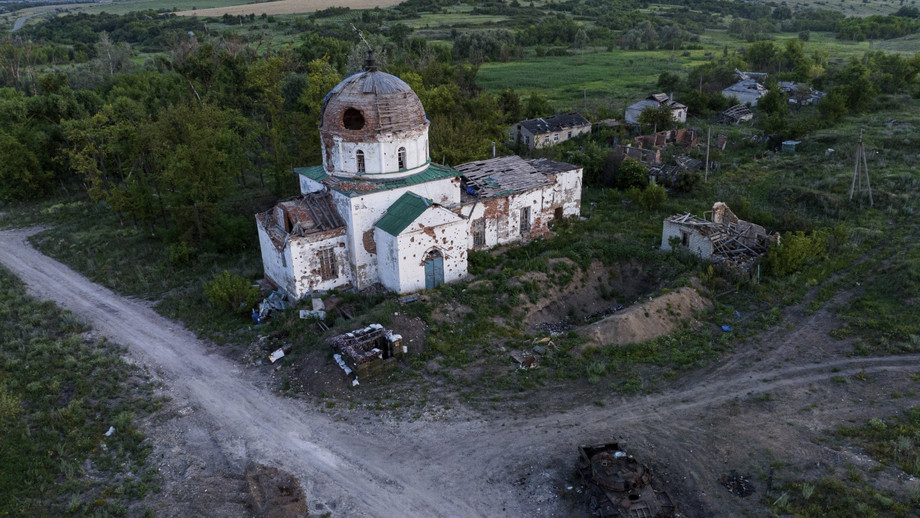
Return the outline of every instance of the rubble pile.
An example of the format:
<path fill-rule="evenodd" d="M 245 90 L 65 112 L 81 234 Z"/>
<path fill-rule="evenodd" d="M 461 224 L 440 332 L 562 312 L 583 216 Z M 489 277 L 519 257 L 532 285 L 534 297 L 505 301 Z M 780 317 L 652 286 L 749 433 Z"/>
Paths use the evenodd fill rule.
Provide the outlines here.
<path fill-rule="evenodd" d="M 721 475 L 720 479 L 720 483 L 733 494 L 740 497 L 746 497 L 754 493 L 755 489 L 750 479 L 750 475 L 744 475 L 740 474 L 734 470 L 731 470 L 730 473 Z"/>

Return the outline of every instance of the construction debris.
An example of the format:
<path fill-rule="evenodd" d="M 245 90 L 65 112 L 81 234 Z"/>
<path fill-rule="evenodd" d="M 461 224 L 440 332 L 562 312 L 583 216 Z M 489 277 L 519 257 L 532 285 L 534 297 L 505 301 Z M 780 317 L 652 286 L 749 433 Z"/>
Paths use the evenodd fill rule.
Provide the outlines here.
<path fill-rule="evenodd" d="M 720 478 L 720 483 L 733 494 L 740 497 L 746 497 L 754 493 L 755 489 L 750 479 L 750 475 L 743 475 L 738 473 L 734 470 L 731 470 L 729 474 L 723 474 Z"/>
<path fill-rule="evenodd" d="M 640 463 L 621 449 L 617 442 L 592 446 L 581 446 L 579 450 L 580 456 L 578 469 L 588 489 L 589 500 L 589 514 L 603 517 L 645 517 L 670 518 L 675 516 L 675 507 L 668 493 L 657 487 L 647 466 Z"/>
<path fill-rule="evenodd" d="M 397 357 L 407 353 L 407 347 L 402 344 L 402 337 L 384 328 L 379 324 L 372 324 L 365 328 L 333 337 L 329 339 L 330 346 L 340 355 L 345 365 L 362 377 L 373 377 L 395 367 Z"/>
<path fill-rule="evenodd" d="M 290 305 L 287 300 L 287 295 L 283 292 L 279 290 L 271 292 L 260 304 L 258 313 L 261 320 L 268 316 L 270 312 L 274 310 L 279 311 L 283 311 L 289 309 Z"/>
<path fill-rule="evenodd" d="M 769 245 L 779 240 L 778 234 L 768 235 L 762 226 L 739 219 L 724 203 L 718 202 L 713 205 L 710 221 L 688 213 L 671 216 L 663 221 L 661 249 L 667 251 L 676 246 L 685 247 L 702 259 L 717 263 L 727 262 L 729 267 L 735 267 L 750 273 L 752 266 L 767 253 Z"/>

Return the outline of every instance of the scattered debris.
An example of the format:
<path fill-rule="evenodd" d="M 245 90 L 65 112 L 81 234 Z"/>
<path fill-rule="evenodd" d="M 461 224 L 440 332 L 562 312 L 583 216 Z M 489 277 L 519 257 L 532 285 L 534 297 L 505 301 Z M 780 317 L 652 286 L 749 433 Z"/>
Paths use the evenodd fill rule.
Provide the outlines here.
<path fill-rule="evenodd" d="M 104 434 L 105 437 L 109 437 L 113 435 L 114 434 L 116 430 L 114 426 L 110 426 L 110 428 Z"/>
<path fill-rule="evenodd" d="M 406 346 L 402 345 L 402 337 L 384 328 L 379 324 L 372 324 L 365 328 L 333 337 L 328 340 L 333 349 L 340 354 L 343 362 L 361 377 L 373 377 L 395 367 L 397 357 L 408 352 Z"/>
<path fill-rule="evenodd" d="M 721 329 L 723 332 L 731 332 L 732 330 L 731 326 L 727 325 L 723 325 L 722 324 Z"/>
<path fill-rule="evenodd" d="M 617 442 L 592 446 L 581 446 L 579 450 L 580 456 L 578 469 L 588 489 L 589 499 L 589 514 L 604 517 L 645 517 L 670 518 L 675 516 L 675 507 L 668 493 L 657 487 L 657 483 L 652 478 L 648 467 L 621 450 Z"/>
<path fill-rule="evenodd" d="M 270 363 L 274 363 L 281 358 L 285 356 L 285 353 L 284 348 L 280 348 L 271 353 L 269 357 Z"/>
<path fill-rule="evenodd" d="M 743 104 L 738 104 L 729 108 L 721 113 L 718 120 L 719 122 L 727 124 L 739 124 L 743 122 L 748 122 L 752 121 L 754 115 L 750 108 Z"/>
<path fill-rule="evenodd" d="M 588 315 L 584 317 L 584 322 L 592 322 L 600 319 L 616 312 L 623 309 L 625 307 L 621 304 L 616 304 L 618 305 L 611 306 L 605 309 Z"/>
<path fill-rule="evenodd" d="M 347 376 L 351 376 L 353 372 L 351 368 L 346 364 L 340 354 L 337 353 L 332 356 L 336 362 L 344 372 Z M 358 386 L 359 384 L 357 375 L 355 375 L 352 380 L 352 386 Z"/>
<path fill-rule="evenodd" d="M 283 291 L 277 290 L 270 293 L 260 304 L 258 314 L 261 320 L 269 315 L 272 310 L 283 311 L 289 309 L 290 305 L 287 300 L 287 296 Z"/>
<path fill-rule="evenodd" d="M 755 489 L 750 479 L 750 475 L 742 475 L 733 470 L 731 470 L 729 474 L 723 474 L 720 478 L 720 483 L 733 494 L 740 497 L 746 497 L 754 493 Z"/>
<path fill-rule="evenodd" d="M 323 310 L 300 310 L 299 315 L 301 319 L 309 319 L 314 318 L 322 321 L 326 319 L 326 312 Z"/>
<path fill-rule="evenodd" d="M 535 329 L 547 332 L 552 336 L 557 336 L 566 333 L 575 327 L 566 319 L 555 322 L 545 322 L 535 325 Z"/>
<path fill-rule="evenodd" d="M 724 203 L 716 201 L 711 212 L 711 221 L 688 213 L 672 216 L 664 220 L 661 247 L 665 251 L 669 251 L 675 246 L 683 246 L 702 259 L 715 263 L 728 262 L 728 265 L 749 273 L 757 260 L 765 255 L 770 244 L 779 239 L 777 235 L 768 235 L 762 226 L 739 219 Z"/>
<path fill-rule="evenodd" d="M 415 296 L 412 296 L 399 299 L 399 303 L 401 304 L 405 304 L 415 302 L 419 300 L 419 298 L 416 294 Z"/>
<path fill-rule="evenodd" d="M 519 351 L 512 351 L 508 354 L 518 363 L 518 368 L 523 369 L 533 369 L 538 367 L 537 358 L 535 354 Z"/>

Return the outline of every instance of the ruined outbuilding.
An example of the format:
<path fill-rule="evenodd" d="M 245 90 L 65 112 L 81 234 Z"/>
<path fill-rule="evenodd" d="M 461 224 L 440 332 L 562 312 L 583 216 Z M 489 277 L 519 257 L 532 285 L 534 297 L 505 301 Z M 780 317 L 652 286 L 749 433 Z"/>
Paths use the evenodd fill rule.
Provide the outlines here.
<path fill-rule="evenodd" d="M 402 345 L 402 336 L 384 328 L 379 324 L 372 324 L 367 327 L 330 338 L 328 342 L 335 352 L 337 361 L 341 360 L 349 369 L 343 368 L 347 374 L 354 373 L 360 380 L 376 376 L 387 371 L 395 366 L 398 358 L 407 352 L 407 348 Z"/>
<path fill-rule="evenodd" d="M 735 71 L 738 81 L 734 84 L 722 90 L 723 96 L 730 99 L 734 98 L 741 104 L 756 106 L 759 99 L 766 95 L 768 89 L 764 87 L 761 81 L 765 80 L 766 74 L 750 72 L 742 72 L 736 69 Z"/>
<path fill-rule="evenodd" d="M 295 168 L 303 196 L 282 202 L 256 217 L 266 279 L 295 300 L 315 291 L 343 288 L 363 289 L 378 283 L 397 293 L 419 291 L 467 277 L 467 251 L 546 235 L 550 220 L 580 215 L 582 167 L 546 160 L 525 160 L 513 155 L 452 167 L 432 163 L 428 147 L 429 122 L 419 98 L 406 83 L 394 76 L 378 71 L 371 53 L 362 71 L 343 80 L 326 95 L 320 125 L 323 165 Z"/>
<path fill-rule="evenodd" d="M 672 97 L 664 93 L 651 94 L 645 99 L 639 101 L 628 106 L 625 111 L 625 120 L 628 124 L 639 125 L 639 117 L 644 109 L 658 109 L 662 107 L 666 107 L 670 110 L 672 118 L 675 122 L 682 123 L 686 122 L 687 116 L 687 106 L 684 105 L 672 99 Z"/>
<path fill-rule="evenodd" d="M 674 215 L 663 220 L 661 250 L 668 251 L 677 246 L 684 247 L 702 259 L 715 263 L 728 262 L 747 270 L 756 260 L 765 255 L 770 244 L 779 238 L 767 234 L 764 227 L 738 218 L 725 203 L 716 202 L 711 211 L 706 213 L 702 218 L 689 213 Z"/>
<path fill-rule="evenodd" d="M 547 147 L 552 146 L 583 134 L 590 133 L 593 126 L 585 117 L 578 113 L 565 113 L 551 116 L 525 120 L 518 123 L 512 128 L 512 139 L 521 142 L 530 149 Z"/>

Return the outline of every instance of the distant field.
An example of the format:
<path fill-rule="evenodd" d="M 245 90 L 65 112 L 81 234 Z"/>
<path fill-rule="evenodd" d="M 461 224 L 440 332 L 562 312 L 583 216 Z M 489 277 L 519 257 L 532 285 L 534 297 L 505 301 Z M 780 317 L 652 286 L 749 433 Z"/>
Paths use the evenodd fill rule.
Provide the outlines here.
<path fill-rule="evenodd" d="M 903 5 L 909 5 L 910 1 L 902 4 L 901 0 L 865 0 L 840 0 L 836 1 L 826 0 L 787 0 L 783 3 L 794 10 L 799 9 L 820 9 L 837 10 L 848 16 L 857 16 L 886 15 L 898 10 Z"/>
<path fill-rule="evenodd" d="M 276 15 L 308 13 L 332 7 L 348 7 L 352 9 L 372 9 L 376 7 L 384 8 L 399 4 L 402 0 L 279 0 L 279 1 L 217 7 L 202 9 L 180 11 L 175 14 L 186 16 L 219 17 L 225 14 L 236 15 L 263 14 Z"/>
<path fill-rule="evenodd" d="M 676 54 L 673 59 L 670 51 L 599 51 L 595 53 L 588 52 L 571 56 L 547 57 L 540 58 L 532 56 L 519 61 L 504 63 L 484 63 L 480 68 L 477 78 L 477 84 L 489 91 L 497 92 L 510 87 L 525 97 L 533 93 L 540 93 L 559 109 L 576 108 L 583 106 L 586 95 L 589 107 L 606 106 L 619 109 L 653 92 L 660 73 L 664 71 L 676 72 L 706 62 L 705 50 L 697 50 L 687 57 Z"/>

